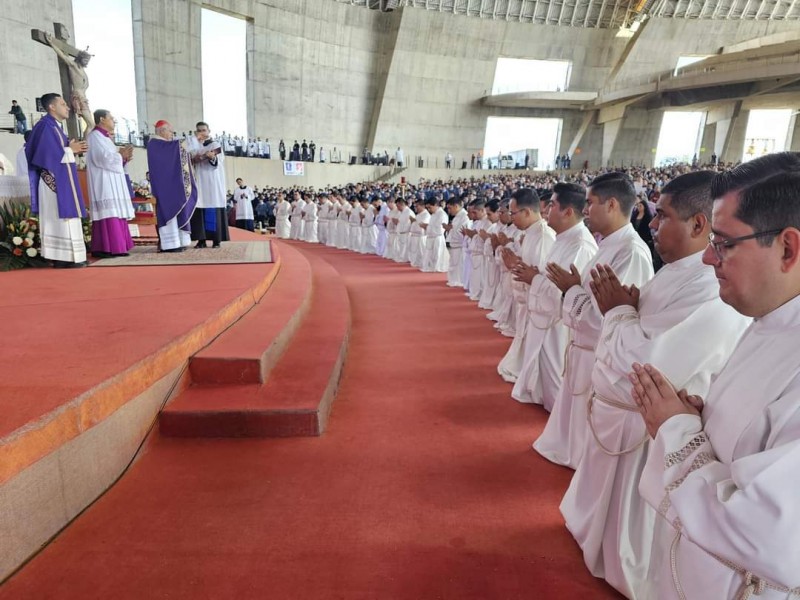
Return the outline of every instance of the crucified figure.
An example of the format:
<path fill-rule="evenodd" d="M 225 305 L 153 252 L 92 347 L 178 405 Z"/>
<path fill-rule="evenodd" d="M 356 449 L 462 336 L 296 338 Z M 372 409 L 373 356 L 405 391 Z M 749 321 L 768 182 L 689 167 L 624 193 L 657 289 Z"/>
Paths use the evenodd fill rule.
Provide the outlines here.
<path fill-rule="evenodd" d="M 73 112 L 82 117 L 86 124 L 86 135 L 94 126 L 94 120 L 86 94 L 89 85 L 89 81 L 85 69 L 92 57 L 87 51 L 79 51 L 74 60 L 57 45 L 53 43 L 53 34 L 46 33 L 44 38 L 57 55 L 59 59 L 68 69 L 70 85 L 70 95 L 69 102 Z"/>

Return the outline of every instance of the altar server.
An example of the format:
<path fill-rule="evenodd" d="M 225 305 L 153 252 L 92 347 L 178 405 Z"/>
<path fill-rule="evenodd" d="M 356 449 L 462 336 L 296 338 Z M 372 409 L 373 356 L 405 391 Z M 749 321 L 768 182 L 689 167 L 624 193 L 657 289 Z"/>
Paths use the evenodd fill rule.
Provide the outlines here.
<path fill-rule="evenodd" d="M 236 178 L 236 187 L 233 192 L 233 197 L 235 204 L 236 226 L 239 228 L 254 231 L 253 201 L 255 198 L 254 190 L 245 184 L 242 178 Z"/>
<path fill-rule="evenodd" d="M 449 259 L 444 234 L 444 227 L 449 221 L 447 214 L 440 204 L 442 194 L 438 193 L 435 198 L 430 199 L 425 202 L 425 208 L 431 215 L 429 221 L 424 226 L 426 243 L 421 270 L 425 272 L 447 272 Z"/>
<path fill-rule="evenodd" d="M 447 202 L 447 211 L 452 219 L 450 223 L 444 226 L 446 233 L 446 238 L 450 254 L 447 281 L 447 286 L 463 288 L 462 275 L 463 277 L 464 246 L 467 239 L 463 231 L 469 228 L 471 224 L 461 198 L 451 197 Z"/>
<path fill-rule="evenodd" d="M 409 262 L 410 235 L 410 231 L 415 219 L 414 211 L 409 207 L 406 198 L 400 197 L 396 202 L 398 212 L 397 223 L 397 245 L 395 262 Z"/>
<path fill-rule="evenodd" d="M 227 188 L 224 165 L 224 155 L 221 144 L 211 138 L 208 124 L 202 121 L 197 123 L 195 133 L 187 138 L 187 146 L 193 162 L 198 193 L 196 209 L 192 218 L 192 239 L 197 240 L 196 247 L 203 248 L 207 246 L 207 240 L 211 240 L 213 247 L 219 247 L 222 241 L 229 241 L 226 213 Z M 252 228 L 253 219 L 251 206 L 249 220 Z"/>
<path fill-rule="evenodd" d="M 289 239 L 290 235 L 290 226 L 289 217 L 291 210 L 291 204 L 286 200 L 283 192 L 279 192 L 275 208 L 276 224 L 276 236 L 281 239 Z"/>
<path fill-rule="evenodd" d="M 301 214 L 304 223 L 303 228 L 303 241 L 310 243 L 319 243 L 318 232 L 318 206 L 317 201 L 312 195 L 306 203 Z"/>

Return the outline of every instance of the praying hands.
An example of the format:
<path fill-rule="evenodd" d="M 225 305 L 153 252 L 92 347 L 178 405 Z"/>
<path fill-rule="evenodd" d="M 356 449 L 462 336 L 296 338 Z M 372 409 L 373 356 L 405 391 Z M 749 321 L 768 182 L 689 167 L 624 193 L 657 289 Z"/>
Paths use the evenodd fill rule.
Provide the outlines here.
<path fill-rule="evenodd" d="M 509 271 L 513 271 L 514 267 L 521 262 L 521 258 L 514 253 L 514 252 L 507 248 L 502 249 L 502 259 L 504 264 Z"/>
<path fill-rule="evenodd" d="M 596 300 L 600 312 L 604 315 L 610 310 L 618 306 L 627 305 L 638 309 L 640 291 L 635 285 L 627 286 L 622 284 L 610 266 L 597 264 L 591 271 L 590 288 Z"/>
<path fill-rule="evenodd" d="M 689 394 L 685 389 L 677 391 L 671 383 L 656 368 L 649 364 L 644 365 L 633 363 L 633 372 L 628 376 L 633 385 L 631 393 L 632 398 L 641 411 L 649 435 L 654 438 L 662 424 L 672 417 L 681 414 L 700 416 L 703 406 L 703 400 L 698 396 Z"/>
<path fill-rule="evenodd" d="M 514 277 L 514 281 L 522 282 L 530 285 L 535 277 L 540 274 L 539 268 L 536 266 L 531 266 L 520 261 L 512 270 Z"/>
<path fill-rule="evenodd" d="M 562 293 L 566 293 L 571 287 L 581 284 L 581 277 L 577 267 L 573 264 L 570 265 L 570 271 L 567 271 L 556 263 L 549 263 L 547 266 L 547 276 L 558 288 Z"/>

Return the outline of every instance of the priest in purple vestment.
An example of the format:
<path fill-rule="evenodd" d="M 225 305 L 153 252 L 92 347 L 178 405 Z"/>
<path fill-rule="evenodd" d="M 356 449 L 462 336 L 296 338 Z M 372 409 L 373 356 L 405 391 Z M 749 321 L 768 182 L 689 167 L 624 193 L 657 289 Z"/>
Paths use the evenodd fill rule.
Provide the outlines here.
<path fill-rule="evenodd" d="M 81 219 L 87 215 L 77 175 L 75 153 L 86 152 L 87 142 L 68 140 L 60 124 L 69 116 L 70 108 L 59 94 L 49 93 L 41 96 L 41 103 L 47 113 L 33 128 L 25 149 L 31 193 L 31 213 L 39 215 L 42 257 L 51 261 L 56 268 L 86 267 L 86 250 Z"/>
<path fill-rule="evenodd" d="M 190 230 L 190 221 L 197 202 L 197 190 L 189 154 L 183 141 L 174 138 L 174 129 L 167 121 L 161 120 L 156 123 L 154 136 L 150 137 L 147 146 L 148 162 L 152 192 L 156 199 L 156 213 L 161 252 L 182 252 L 191 244 Z"/>

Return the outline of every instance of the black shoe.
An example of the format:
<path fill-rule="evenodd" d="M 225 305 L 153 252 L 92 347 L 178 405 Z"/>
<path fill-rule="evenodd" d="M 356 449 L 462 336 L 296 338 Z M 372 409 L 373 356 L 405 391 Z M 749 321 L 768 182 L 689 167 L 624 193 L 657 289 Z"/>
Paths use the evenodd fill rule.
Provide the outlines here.
<path fill-rule="evenodd" d="M 213 242 L 212 248 L 219 248 L 221 247 L 221 243 L 217 242 L 215 242 L 214 244 Z"/>
<path fill-rule="evenodd" d="M 200 240 L 202 241 L 198 241 L 196 245 L 194 247 L 198 249 L 202 248 L 206 248 L 208 247 L 206 241 L 204 240 Z"/>
<path fill-rule="evenodd" d="M 58 261 L 53 260 L 53 268 L 71 269 L 76 268 L 82 268 L 88 266 L 88 262 L 80 262 Z"/>
<path fill-rule="evenodd" d="M 130 254 L 126 252 L 126 253 L 111 254 L 111 257 L 126 257 L 130 255 Z"/>
<path fill-rule="evenodd" d="M 92 251 L 91 255 L 95 258 L 110 258 L 117 255 L 113 255 L 112 253 L 100 251 Z"/>
<path fill-rule="evenodd" d="M 184 247 L 181 247 L 177 248 L 170 249 L 164 250 L 160 250 L 163 252 L 170 253 L 174 253 L 183 252 L 187 249 Z"/>

